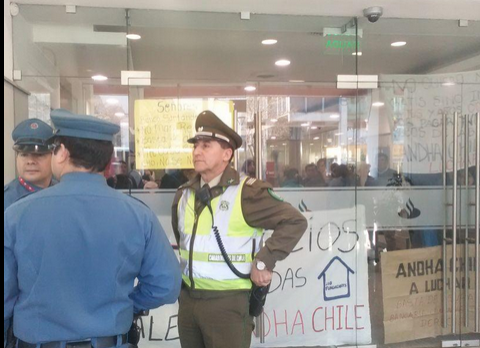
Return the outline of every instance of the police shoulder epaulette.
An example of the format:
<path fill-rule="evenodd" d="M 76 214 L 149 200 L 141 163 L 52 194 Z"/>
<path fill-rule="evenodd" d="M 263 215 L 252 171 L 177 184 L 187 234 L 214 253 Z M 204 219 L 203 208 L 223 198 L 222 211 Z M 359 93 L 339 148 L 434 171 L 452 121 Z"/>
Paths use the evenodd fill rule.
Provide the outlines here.
<path fill-rule="evenodd" d="M 245 184 L 248 186 L 252 186 L 259 180 L 255 178 L 249 178 L 247 179 Z"/>
<path fill-rule="evenodd" d="M 9 185 L 5 186 L 4 187 L 4 193 L 8 191 L 10 187 L 9 186 Z"/>

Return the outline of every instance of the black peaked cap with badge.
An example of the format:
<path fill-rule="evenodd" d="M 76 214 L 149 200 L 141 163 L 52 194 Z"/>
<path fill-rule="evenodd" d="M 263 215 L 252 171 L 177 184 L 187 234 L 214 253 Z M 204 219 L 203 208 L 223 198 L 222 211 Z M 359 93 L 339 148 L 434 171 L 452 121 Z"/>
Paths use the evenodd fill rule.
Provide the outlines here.
<path fill-rule="evenodd" d="M 19 153 L 37 153 L 42 154 L 51 152 L 49 146 L 49 142 L 53 135 L 53 129 L 46 123 L 40 120 L 41 119 L 29 119 L 22 122 L 16 126 L 12 133 L 12 138 L 14 142 L 13 149 Z"/>
<path fill-rule="evenodd" d="M 234 130 L 229 127 L 216 115 L 210 111 L 202 111 L 197 118 L 195 127 L 196 131 L 196 136 L 188 140 L 189 143 L 194 144 L 198 141 L 211 139 L 218 140 L 225 142 L 231 146 L 233 150 L 237 150 L 242 146 L 243 142 L 242 138 Z"/>

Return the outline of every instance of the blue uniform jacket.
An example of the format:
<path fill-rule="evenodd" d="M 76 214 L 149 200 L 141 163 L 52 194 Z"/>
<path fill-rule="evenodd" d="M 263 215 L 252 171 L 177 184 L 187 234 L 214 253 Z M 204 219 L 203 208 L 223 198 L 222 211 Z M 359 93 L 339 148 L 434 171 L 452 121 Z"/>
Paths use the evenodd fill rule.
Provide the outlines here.
<path fill-rule="evenodd" d="M 4 187 L 4 212 L 10 206 L 14 203 L 23 198 L 33 193 L 40 191 L 42 189 L 29 183 L 26 183 L 35 191 L 30 191 L 24 186 L 20 183 L 19 178 L 17 178 Z"/>
<path fill-rule="evenodd" d="M 55 341 L 69 341 L 126 334 L 131 326 L 134 311 L 154 309 L 165 304 L 176 303 L 181 285 L 181 274 L 178 261 L 168 240 L 154 213 L 141 203 L 108 187 L 104 178 L 98 174 L 72 173 L 64 176 L 59 184 L 23 199 L 11 206 L 4 214 L 4 335 L 10 319 L 14 315 L 14 332 L 19 339 L 32 344 Z M 138 277 L 138 286 L 133 285 Z"/>

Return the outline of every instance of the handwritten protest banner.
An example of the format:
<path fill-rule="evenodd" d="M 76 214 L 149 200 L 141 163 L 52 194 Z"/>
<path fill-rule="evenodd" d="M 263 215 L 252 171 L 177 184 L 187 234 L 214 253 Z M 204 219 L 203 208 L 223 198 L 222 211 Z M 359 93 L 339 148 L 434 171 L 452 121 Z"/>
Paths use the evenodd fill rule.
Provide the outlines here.
<path fill-rule="evenodd" d="M 451 274 L 453 268 L 452 247 L 448 248 L 447 263 L 442 260 L 442 247 L 427 248 L 384 253 L 381 260 L 384 304 L 385 344 L 411 341 L 426 338 L 434 338 L 445 335 L 451 334 L 453 280 Z M 471 258 L 465 259 L 465 245 L 458 246 L 456 266 L 458 275 L 456 281 L 457 295 L 456 300 L 457 332 L 468 333 L 473 331 L 475 320 L 475 249 L 474 244 L 470 246 L 469 254 Z M 443 270 L 445 263 L 448 268 L 447 291 L 448 299 L 447 316 L 448 328 L 443 328 L 444 311 L 443 306 Z M 464 325 L 465 296 L 469 296 L 469 304 L 470 326 L 465 329 Z M 463 270 L 467 264 L 469 271 L 468 283 Z"/>
<path fill-rule="evenodd" d="M 384 75 L 380 76 L 381 84 L 381 96 L 385 103 L 385 114 L 391 120 L 394 138 L 403 146 L 403 169 L 409 173 L 426 174 L 441 173 L 443 157 L 442 152 L 444 139 L 442 134 L 443 114 L 449 115 L 448 121 L 449 135 L 447 139 L 448 153 L 448 171 L 453 170 L 453 142 L 452 129 L 454 112 L 466 117 L 469 128 L 470 151 L 468 163 L 471 167 L 475 162 L 475 114 L 480 112 L 480 71 L 473 72 L 433 75 Z M 460 168 L 464 168 L 465 158 L 463 149 L 465 142 L 465 121 L 463 120 L 459 132 L 461 148 Z"/>
<path fill-rule="evenodd" d="M 260 344 L 258 338 L 253 337 L 252 347 L 292 347 L 371 344 L 371 327 L 369 301 L 367 252 L 368 236 L 365 230 L 365 208 L 361 206 L 356 209 L 345 209 L 304 213 L 309 222 L 309 228 L 295 250 L 284 262 L 280 262 L 275 271 L 265 311 L 266 344 Z M 152 312 L 150 317 L 144 319 L 143 324 L 144 339 L 140 346 L 154 348 L 160 341 L 162 347 L 180 347 L 178 335 L 178 305 L 168 306 Z"/>
<path fill-rule="evenodd" d="M 193 168 L 192 155 L 192 146 L 186 141 L 195 134 L 195 121 L 198 114 L 207 109 L 214 111 L 231 128 L 233 120 L 230 103 L 216 100 L 192 99 L 174 99 L 172 100 L 136 100 L 135 105 L 135 137 L 136 161 L 137 169 L 188 169 Z"/>

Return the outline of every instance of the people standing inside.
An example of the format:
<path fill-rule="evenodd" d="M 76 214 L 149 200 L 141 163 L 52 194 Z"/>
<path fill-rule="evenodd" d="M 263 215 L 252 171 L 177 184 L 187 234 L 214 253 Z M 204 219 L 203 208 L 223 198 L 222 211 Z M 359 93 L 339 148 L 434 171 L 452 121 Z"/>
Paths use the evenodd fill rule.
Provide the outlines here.
<path fill-rule="evenodd" d="M 20 123 L 12 132 L 12 136 L 14 143 L 13 149 L 16 153 L 16 165 L 18 176 L 17 178 L 4 187 L 4 211 L 11 205 L 20 199 L 46 188 L 52 185 L 51 154 L 51 150 L 49 147 L 49 141 L 53 135 L 53 129 L 46 123 L 38 119 L 30 119 Z"/>
<path fill-rule="evenodd" d="M 317 170 L 324 183 L 324 186 L 328 186 L 328 185 L 330 178 L 328 174 L 327 167 L 327 159 L 323 158 L 317 162 Z"/>
<path fill-rule="evenodd" d="M 56 130 L 53 142 L 52 170 L 59 183 L 53 187 L 21 200 L 8 208 L 4 214 L 4 335 L 10 318 L 14 317 L 13 329 L 20 348 L 33 348 L 43 345 L 53 348 L 106 348 L 125 346 L 135 314 L 167 304 L 176 302 L 180 290 L 181 276 L 178 262 L 171 246 L 155 214 L 140 202 L 128 196 L 110 189 L 103 174 L 113 154 L 113 136 L 120 130 L 119 126 L 90 116 L 75 115 L 65 110 L 56 110 L 50 115 Z"/>
<path fill-rule="evenodd" d="M 393 181 L 395 180 L 398 175 L 396 171 L 390 168 L 390 159 L 388 155 L 383 153 L 378 153 L 378 174 L 376 178 L 376 185 L 379 186 L 384 187 L 392 185 Z"/>
<path fill-rule="evenodd" d="M 317 166 L 314 164 L 310 164 L 305 167 L 305 172 L 306 176 L 304 180 L 303 181 L 303 186 L 312 188 L 315 187 L 322 187 L 326 186 L 324 181 L 323 178 L 319 172 L 318 173 Z"/>
<path fill-rule="evenodd" d="M 247 159 L 244 163 L 242 167 L 241 176 L 242 178 L 246 177 L 255 178 L 256 176 L 256 167 L 255 160 L 253 159 Z"/>
<path fill-rule="evenodd" d="M 230 165 L 235 151 L 242 146 L 242 138 L 225 124 L 213 112 L 205 111 L 200 114 L 196 122 L 196 136 L 188 142 L 194 143 L 193 158 L 197 176 L 178 190 L 172 210 L 172 220 L 174 232 L 179 244 L 184 285 L 180 296 L 179 325 L 180 342 L 183 348 L 216 348 L 220 347 L 239 348 L 250 347 L 253 325 L 253 319 L 249 312 L 249 298 L 253 282 L 256 286 L 264 287 L 270 284 L 276 263 L 286 258 L 294 248 L 307 228 L 307 221 L 299 212 L 276 195 L 269 184 L 253 178 L 240 179 L 240 175 Z M 265 229 L 275 231 L 262 249 L 262 236 Z M 229 267 L 228 262 L 234 262 L 233 268 Z"/>

